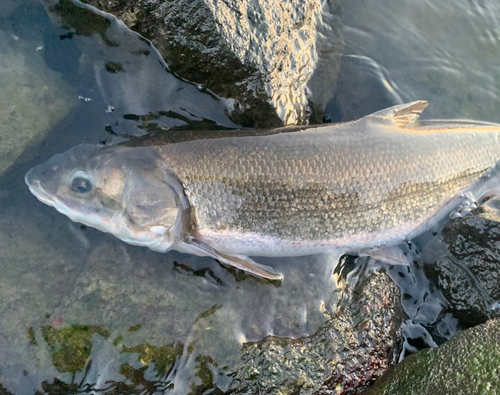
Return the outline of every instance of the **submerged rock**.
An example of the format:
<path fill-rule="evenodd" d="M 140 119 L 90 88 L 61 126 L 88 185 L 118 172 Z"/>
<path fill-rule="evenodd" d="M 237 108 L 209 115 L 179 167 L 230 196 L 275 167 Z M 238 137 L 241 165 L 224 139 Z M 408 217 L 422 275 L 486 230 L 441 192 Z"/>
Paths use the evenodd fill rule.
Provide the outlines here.
<path fill-rule="evenodd" d="M 250 393 L 271 394 L 300 393 L 309 394 L 355 394 L 381 376 L 395 360 L 399 351 L 400 327 L 403 314 L 401 309 L 399 291 L 386 274 L 374 273 L 356 286 L 349 297 L 336 308 L 333 314 L 326 313 L 329 319 L 312 336 L 297 338 L 268 336 L 261 341 L 241 343 L 232 341 L 228 335 L 232 332 L 210 331 L 220 318 L 215 317 L 221 307 L 216 305 L 199 315 L 192 327 L 188 343 L 176 341 L 162 345 L 158 344 L 167 323 L 153 322 L 159 328 L 149 328 L 138 325 L 124 330 L 119 328 L 111 332 L 100 327 L 76 325 L 57 327 L 63 320 L 60 315 L 55 326 L 41 328 L 41 335 L 31 335 L 34 346 L 50 350 L 56 368 L 60 371 L 62 366 L 68 366 L 69 376 L 56 376 L 52 382 L 45 380 L 42 385 L 46 392 L 63 387 L 63 392 L 114 391 L 138 393 L 144 388 L 149 393 L 174 388 L 182 393 L 199 394 L 210 390 L 214 393 L 246 394 Z M 96 283 L 93 287 L 101 300 L 112 297 L 102 310 L 108 317 L 114 308 L 110 303 L 119 304 L 110 288 Z M 175 312 L 174 305 L 184 302 L 178 298 L 166 298 L 162 313 L 170 316 L 172 326 L 178 319 L 179 312 Z M 138 312 L 141 316 L 153 306 L 141 306 Z M 86 317 L 80 306 L 79 315 Z M 137 340 L 145 338 L 149 340 L 138 343 Z M 76 359 L 71 357 L 71 353 L 77 355 Z M 171 336 L 175 332 L 168 328 Z"/>
<path fill-rule="evenodd" d="M 129 27 L 152 41 L 174 73 L 185 79 L 201 84 L 218 95 L 228 99 L 228 109 L 234 121 L 245 126 L 272 127 L 282 123 L 289 124 L 306 123 L 311 113 L 310 103 L 316 112 L 322 113 L 333 89 L 340 66 L 340 55 L 343 45 L 337 1 L 329 0 L 282 1 L 188 0 L 121 0 L 117 1 L 99 0 L 84 0 L 84 2 L 116 15 Z"/>
<path fill-rule="evenodd" d="M 302 257 L 299 261 L 283 262 L 289 269 L 286 283 L 278 286 L 220 266 L 215 261 L 179 254 L 158 254 L 144 249 L 128 246 L 92 230 L 58 220 L 59 216 L 49 210 L 33 215 L 29 236 L 24 242 L 14 243 L 17 233 L 4 238 L 8 254 L 0 258 L 4 270 L 0 283 L 0 309 L 5 320 L 1 321 L 0 350 L 8 364 L 1 364 L 0 382 L 12 393 L 32 393 L 41 386 L 46 393 L 89 393 L 93 391 L 116 393 L 153 393 L 175 388 L 180 393 L 200 394 L 210 390 L 214 393 L 296 393 L 301 387 L 304 394 L 353 394 L 383 374 L 398 352 L 402 314 L 399 291 L 386 274 L 375 273 L 356 286 L 342 287 L 344 297 L 339 305 L 339 290 L 332 286 L 325 294 L 325 281 L 321 276 L 331 277 L 331 269 L 322 268 L 320 262 Z M 58 250 L 38 240 L 37 234 L 45 232 L 46 227 L 35 227 L 38 222 L 54 229 L 54 243 L 60 243 Z M 322 299 L 324 307 L 323 312 L 318 310 Z M 301 325 L 312 325 L 310 331 Z M 281 334 L 266 337 L 266 333 Z M 303 306 L 313 303 L 309 310 Z"/>
<path fill-rule="evenodd" d="M 449 303 L 449 309 L 460 322 L 462 326 L 469 327 L 482 323 L 491 318 L 500 317 L 500 199 L 494 198 L 472 211 L 464 217 L 451 220 L 443 229 L 438 236 L 444 244 L 445 251 L 439 253 L 435 243 L 428 250 L 432 250 L 432 255 L 438 257 L 431 260 L 427 259 L 426 270 L 430 278 L 435 278 L 443 294 Z"/>
<path fill-rule="evenodd" d="M 41 140 L 46 131 L 62 119 L 76 105 L 76 98 L 59 74 L 48 68 L 44 62 L 42 41 L 38 42 L 32 42 L 7 31 L 0 31 L 0 131 L 0 174 L 4 172 L 23 152 L 28 145 Z"/>
<path fill-rule="evenodd" d="M 456 395 L 497 394 L 500 387 L 500 320 L 494 319 L 484 324 L 462 332 L 454 337 L 450 341 L 435 349 L 426 349 L 406 358 L 373 386 L 361 394 L 366 395 L 420 395 L 451 394 Z"/>

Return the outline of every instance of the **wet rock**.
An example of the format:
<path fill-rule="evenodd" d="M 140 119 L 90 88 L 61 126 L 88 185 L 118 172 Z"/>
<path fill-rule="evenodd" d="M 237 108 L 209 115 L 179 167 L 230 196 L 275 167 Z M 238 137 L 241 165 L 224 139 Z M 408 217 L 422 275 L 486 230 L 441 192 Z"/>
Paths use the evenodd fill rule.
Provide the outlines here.
<path fill-rule="evenodd" d="M 40 0 L 44 6 L 47 16 L 46 28 L 51 31 L 50 36 L 56 44 L 47 45 L 46 60 L 54 69 L 60 71 L 73 85 L 78 94 L 79 103 L 78 114 L 93 118 L 93 125 L 79 119 L 72 122 L 71 128 L 75 136 L 67 139 L 72 146 L 82 141 L 102 142 L 104 136 L 109 143 L 116 135 L 141 136 L 150 133 L 160 133 L 174 129 L 181 130 L 233 129 L 239 127 L 228 119 L 226 101 L 192 83 L 184 81 L 173 74 L 149 41 L 132 31 L 110 14 L 98 13 L 94 8 L 67 0 Z M 47 26 L 51 21 L 53 26 Z"/>
<path fill-rule="evenodd" d="M 232 375 L 234 379 L 230 386 L 230 393 L 250 393 L 273 394 L 282 393 L 353 394 L 382 375 L 393 361 L 398 349 L 399 329 L 401 324 L 402 314 L 399 302 L 399 290 L 385 274 L 376 273 L 364 281 L 357 287 L 349 304 L 330 317 L 329 321 L 313 335 L 307 338 L 291 339 L 269 336 L 258 342 L 245 344 L 242 350 L 242 361 Z"/>
<path fill-rule="evenodd" d="M 432 251 L 433 259 L 427 259 L 426 270 L 430 278 L 435 278 L 443 294 L 449 303 L 449 309 L 459 320 L 463 326 L 468 327 L 483 323 L 488 319 L 500 316 L 500 200 L 495 198 L 472 211 L 466 216 L 452 220 L 445 226 L 438 236 L 444 244 L 441 248 L 435 244 L 426 250 Z"/>
<path fill-rule="evenodd" d="M 323 113 L 338 74 L 343 44 L 339 18 L 339 7 L 336 0 L 270 1 L 159 0 L 155 1 L 143 0 L 85 0 L 85 2 L 105 11 L 113 13 L 132 29 L 151 40 L 168 64 L 170 69 L 181 77 L 197 83 L 219 95 L 228 99 L 228 110 L 235 122 L 246 126 L 271 127 L 282 123 L 289 124 L 307 123 L 312 107 L 316 112 Z"/>
<path fill-rule="evenodd" d="M 401 394 L 410 395 L 433 395 L 437 393 L 458 395 L 491 394 L 497 394 L 500 387 L 500 320 L 494 319 L 484 324 L 464 331 L 454 337 L 450 341 L 435 349 L 427 349 L 406 358 L 389 372 L 372 387 L 362 393 L 364 395 L 397 395 Z"/>
<path fill-rule="evenodd" d="M 42 55 L 43 47 L 41 42 L 31 42 L 6 31 L 0 31 L 0 125 L 0 174 L 4 172 L 22 153 L 28 145 L 40 140 L 48 129 L 62 119 L 76 105 L 76 98 L 65 84 L 59 74 L 47 68 Z"/>

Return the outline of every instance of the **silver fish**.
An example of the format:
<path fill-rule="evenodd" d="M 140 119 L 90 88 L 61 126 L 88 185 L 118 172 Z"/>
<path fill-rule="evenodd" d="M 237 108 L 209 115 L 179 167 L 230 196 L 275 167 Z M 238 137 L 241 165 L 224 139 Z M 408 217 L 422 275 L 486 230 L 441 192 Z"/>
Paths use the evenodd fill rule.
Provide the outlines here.
<path fill-rule="evenodd" d="M 423 231 L 431 220 L 443 218 L 454 198 L 485 181 L 500 158 L 500 125 L 469 121 L 417 121 L 427 104 L 424 100 L 384 109 L 354 122 L 306 127 L 284 128 L 258 132 L 206 132 L 201 139 L 187 133 L 180 139 L 135 141 L 108 147 L 80 145 L 30 170 L 24 178 L 32 193 L 41 201 L 53 207 L 73 220 L 112 234 L 130 244 L 144 246 L 156 251 L 165 252 L 171 249 L 213 258 L 265 278 L 281 278 L 269 267 L 257 264 L 248 256 L 295 256 L 343 251 L 361 252 L 383 246 L 394 245 Z"/>

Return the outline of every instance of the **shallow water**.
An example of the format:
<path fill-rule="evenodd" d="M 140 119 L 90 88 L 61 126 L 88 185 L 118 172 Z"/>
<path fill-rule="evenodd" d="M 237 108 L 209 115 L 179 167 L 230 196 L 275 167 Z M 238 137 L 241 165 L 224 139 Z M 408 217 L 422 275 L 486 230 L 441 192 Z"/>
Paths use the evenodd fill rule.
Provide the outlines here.
<path fill-rule="evenodd" d="M 9 118 L 0 110 L 1 124 L 20 128 L 27 134 L 7 147 L 10 162 L 0 172 L 0 307 L 0 383 L 14 394 L 34 393 L 44 381 L 47 393 L 55 378 L 77 387 L 65 387 L 68 394 L 91 384 L 103 389 L 107 382 L 135 382 L 154 380 L 157 374 L 153 367 L 141 372 L 142 364 L 177 359 L 176 376 L 163 380 L 175 384 L 175 392 L 184 393 L 206 375 L 224 389 L 224 368 L 234 361 L 243 342 L 258 340 L 269 334 L 295 338 L 313 333 L 325 320 L 324 309 L 331 310 L 342 297 L 332 272 L 336 262 L 322 257 L 262 259 L 262 263 L 275 266 L 288 279 L 280 286 L 225 268 L 213 260 L 175 253 L 160 254 L 141 248 L 129 246 L 106 234 L 77 224 L 37 201 L 23 184 L 26 170 L 79 143 L 109 143 L 154 131 L 237 127 L 229 117 L 230 99 L 217 97 L 197 82 L 185 81 L 171 73 L 154 48 L 115 19 L 63 2 L 64 7 L 47 9 L 39 1 L 5 2 L 0 7 L 0 68 L 2 55 L 19 60 L 18 69 L 27 86 L 17 85 L 1 103 L 9 103 Z M 415 2 L 411 1 L 369 4 L 360 0 L 341 3 L 345 46 L 341 70 L 324 118 L 330 121 L 346 121 L 401 101 L 425 99 L 430 102 L 425 118 L 459 117 L 498 122 L 500 78 L 499 30 L 500 6 L 476 1 Z M 458 323 L 445 312 L 443 298 L 418 265 L 409 268 L 386 266 L 388 273 L 401 287 L 408 320 L 404 323 L 407 351 L 442 342 L 456 332 Z M 72 339 L 73 349 L 60 349 L 61 338 Z M 6 84 L 8 74 L 0 74 L 0 83 Z M 36 92 L 31 96 L 22 96 L 23 91 Z M 123 367 L 131 366 L 135 376 Z"/>
<path fill-rule="evenodd" d="M 196 376 L 196 357 L 205 355 L 227 364 L 239 356 L 238 351 L 244 341 L 259 340 L 267 334 L 298 337 L 314 332 L 326 319 L 320 309 L 334 305 L 336 284 L 332 275 L 334 261 L 321 263 L 322 257 L 272 260 L 272 264 L 285 273 L 289 280 L 280 287 L 222 267 L 214 261 L 176 253 L 160 254 L 145 249 L 129 246 L 110 236 L 69 221 L 54 210 L 37 202 L 24 186 L 23 175 L 30 167 L 75 144 L 89 142 L 94 144 L 122 139 L 118 134 L 135 136 L 172 127 L 193 129 L 236 127 L 225 114 L 224 102 L 193 84 L 185 82 L 171 74 L 154 49 L 144 40 L 117 22 L 104 19 L 92 26 L 96 30 L 72 35 L 79 28 L 54 27 L 40 4 L 28 2 L 25 7 L 17 6 L 2 27 L 12 51 L 26 51 L 26 57 L 41 58 L 46 66 L 60 73 L 58 82 L 69 85 L 69 114 L 43 137 L 33 136 L 31 143 L 0 179 L 1 205 L 6 208 L 0 221 L 1 274 L 0 373 L 4 387 L 17 394 L 34 392 L 44 380 L 51 384 L 55 376 L 66 382 L 72 373 L 83 371 L 88 356 L 94 360 L 89 372 L 77 374 L 68 381 L 96 384 L 98 389 L 107 380 L 123 381 L 124 377 L 118 372 L 123 364 L 138 365 L 138 354 L 126 349 L 145 344 L 160 348 L 178 344 L 177 354 L 186 353 L 185 368 L 177 368 L 176 389 L 180 393 Z M 58 328 L 69 325 L 68 337 L 82 336 L 81 342 L 88 345 L 90 354 L 81 357 L 56 353 Z M 22 112 L 23 104 L 17 103 L 17 110 Z M 57 13 L 50 16 L 57 22 Z"/>
<path fill-rule="evenodd" d="M 459 118 L 498 122 L 500 118 L 497 109 L 500 103 L 500 70 L 499 57 L 500 35 L 499 27 L 500 17 L 500 3 L 480 0 L 456 0 L 435 1 L 391 0 L 374 4 L 361 0 L 341 2 L 345 44 L 344 57 L 333 101 L 329 102 L 327 117 L 333 121 L 352 119 L 390 105 L 396 101 L 405 102 L 424 99 L 430 102 L 422 117 L 428 119 Z"/>

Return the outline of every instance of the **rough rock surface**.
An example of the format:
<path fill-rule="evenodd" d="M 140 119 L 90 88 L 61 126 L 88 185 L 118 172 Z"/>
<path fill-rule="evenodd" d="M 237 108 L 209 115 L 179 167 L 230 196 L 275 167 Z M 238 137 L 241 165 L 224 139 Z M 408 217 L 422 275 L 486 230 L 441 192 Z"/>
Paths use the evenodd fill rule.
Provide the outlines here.
<path fill-rule="evenodd" d="M 444 227 L 439 236 L 443 240 L 446 251 L 441 254 L 435 254 L 438 258 L 433 262 L 429 262 L 426 269 L 430 277 L 437 278 L 438 285 L 450 305 L 449 309 L 459 320 L 464 326 L 468 327 L 483 323 L 488 319 L 500 316 L 500 200 L 494 198 L 472 211 L 466 216 L 452 220 Z"/>
<path fill-rule="evenodd" d="M 373 386 L 361 394 L 366 395 L 433 395 L 437 394 L 448 395 L 494 395 L 500 393 L 500 320 L 494 319 L 484 324 L 464 331 L 454 337 L 448 342 L 436 349 L 427 349 L 406 358 Z"/>
<path fill-rule="evenodd" d="M 306 123 L 313 109 L 321 114 L 330 98 L 329 94 L 333 89 L 340 66 L 340 56 L 343 46 L 339 15 L 340 8 L 335 0 L 272 1 L 198 0 L 84 0 L 84 2 L 115 15 L 131 28 L 151 40 L 171 69 L 181 77 L 200 84 L 223 97 L 229 98 L 228 107 L 235 122 L 249 126 L 270 127 L 282 123 L 293 124 Z"/>
<path fill-rule="evenodd" d="M 286 339 L 270 336 L 259 342 L 245 344 L 242 351 L 242 363 L 235 372 L 233 381 L 230 387 L 231 393 L 290 394 L 354 394 L 383 374 L 393 362 L 398 351 L 398 341 L 401 335 L 399 330 L 403 314 L 399 302 L 399 290 L 385 274 L 376 273 L 358 285 L 354 292 L 351 302 L 337 313 L 311 337 L 299 339 Z"/>
<path fill-rule="evenodd" d="M 272 336 L 254 342 L 242 340 L 236 335 L 240 316 L 256 326 L 261 319 L 280 323 L 273 327 L 273 333 L 280 333 L 280 326 L 292 327 L 294 313 L 277 308 L 269 298 L 260 298 L 271 285 L 225 269 L 210 260 L 200 261 L 189 256 L 175 255 L 182 263 L 171 265 L 163 255 L 131 247 L 126 247 L 91 230 L 80 232 L 92 246 L 102 240 L 101 246 L 91 253 L 84 248 L 76 252 L 59 234 L 64 232 L 69 240 L 79 227 L 66 228 L 54 211 L 55 222 L 50 224 L 61 247 L 55 250 L 37 239 L 37 230 L 33 228 L 25 243 L 12 243 L 17 234 L 4 238 L 12 245 L 3 249 L 10 253 L 0 259 L 4 268 L 1 284 L 0 310 L 4 318 L 0 340 L 2 355 L 8 358 L 12 367 L 0 372 L 0 381 L 9 392 L 18 393 L 41 385 L 46 393 L 83 393 L 100 390 L 109 393 L 151 393 L 175 386 L 182 393 L 241 393 L 280 394 L 300 392 L 306 394 L 354 394 L 383 374 L 399 352 L 400 327 L 403 314 L 398 289 L 386 274 L 375 273 L 352 289 L 344 288 L 345 297 L 327 318 L 311 336 L 295 338 Z M 249 309 L 242 311 L 232 308 L 227 297 L 247 299 L 251 294 L 271 317 L 263 317 Z M 299 277 L 293 293 L 277 287 L 275 297 L 297 298 L 297 308 L 312 297 L 304 292 L 315 292 L 314 288 L 302 290 Z M 287 278 L 310 272 L 304 262 Z M 19 382 L 23 370 L 30 374 Z M 331 304 L 325 296 L 326 307 Z"/>

